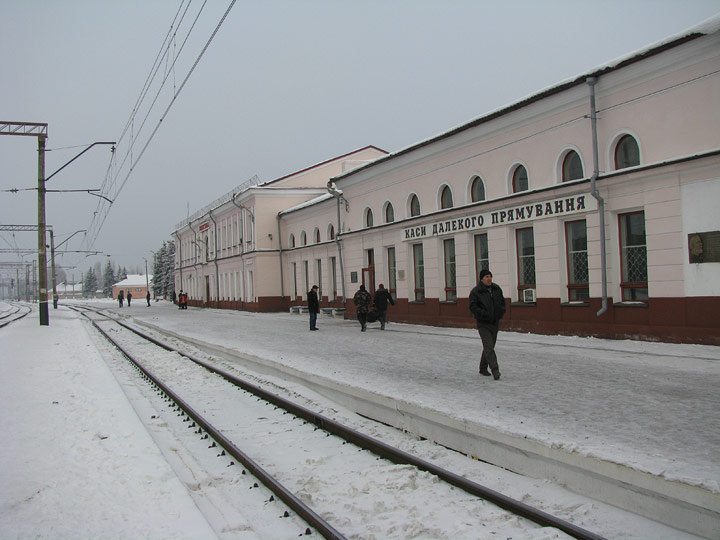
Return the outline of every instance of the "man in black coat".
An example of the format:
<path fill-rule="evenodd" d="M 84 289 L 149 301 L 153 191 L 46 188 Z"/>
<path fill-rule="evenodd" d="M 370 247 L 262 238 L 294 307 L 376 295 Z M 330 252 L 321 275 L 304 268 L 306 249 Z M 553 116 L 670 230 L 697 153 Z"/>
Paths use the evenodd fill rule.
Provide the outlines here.
<path fill-rule="evenodd" d="M 319 300 L 317 292 L 319 288 L 317 285 L 313 285 L 312 289 L 308 293 L 308 309 L 310 317 L 310 330 L 312 331 L 319 330 L 316 326 L 316 321 L 320 310 L 319 305 Z"/>
<path fill-rule="evenodd" d="M 385 330 L 387 308 L 388 304 L 395 305 L 395 303 L 389 291 L 385 289 L 383 284 L 379 284 L 378 289 L 375 293 L 374 298 L 374 305 L 378 313 L 378 320 L 381 324 L 381 330 Z"/>
<path fill-rule="evenodd" d="M 481 358 L 479 371 L 481 375 L 490 376 L 489 367 L 495 380 L 501 379 L 495 348 L 499 326 L 499 322 L 506 310 L 504 296 L 501 288 L 492 282 L 492 273 L 487 269 L 483 269 L 480 273 L 480 281 L 477 286 L 473 288 L 469 296 L 469 307 L 476 320 L 479 334 L 483 344 L 483 350 Z"/>

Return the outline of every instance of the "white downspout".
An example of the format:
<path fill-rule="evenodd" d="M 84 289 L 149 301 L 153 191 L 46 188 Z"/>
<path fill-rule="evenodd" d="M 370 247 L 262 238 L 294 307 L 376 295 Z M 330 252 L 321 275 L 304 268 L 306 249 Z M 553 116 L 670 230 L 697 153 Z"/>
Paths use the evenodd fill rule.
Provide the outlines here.
<path fill-rule="evenodd" d="M 593 173 L 591 177 L 591 195 L 597 200 L 598 205 L 600 232 L 601 268 L 602 290 L 602 308 L 595 314 L 599 317 L 607 311 L 608 306 L 607 283 L 606 248 L 605 227 L 605 201 L 600 195 L 596 187 L 596 181 L 599 175 L 599 163 L 597 129 L 597 119 L 595 97 L 595 86 L 597 82 L 597 77 L 589 77 L 585 80 L 590 89 L 590 113 L 592 137 L 593 157 Z"/>
<path fill-rule="evenodd" d="M 344 199 L 342 191 L 338 190 L 332 181 L 328 181 L 327 185 L 327 189 L 329 193 L 336 197 L 337 201 L 337 231 L 335 235 L 335 240 L 337 245 L 341 276 L 341 282 L 343 301 L 343 305 L 346 305 L 347 299 L 345 285 L 345 279 L 344 266 L 342 254 L 342 244 L 340 238 L 340 234 L 342 230 L 341 225 L 340 200 Z"/>

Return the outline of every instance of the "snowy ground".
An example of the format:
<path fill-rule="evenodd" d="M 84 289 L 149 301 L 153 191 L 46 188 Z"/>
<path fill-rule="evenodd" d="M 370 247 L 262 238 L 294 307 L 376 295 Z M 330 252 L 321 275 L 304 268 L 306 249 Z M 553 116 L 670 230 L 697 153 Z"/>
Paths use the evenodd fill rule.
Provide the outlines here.
<path fill-rule="evenodd" d="M 147 308 L 143 302 L 121 312 L 176 332 L 286 364 L 295 368 L 482 423 L 497 430 L 527 436 L 550 446 L 563 447 L 717 492 L 720 475 L 720 406 L 720 349 L 714 347 L 616 341 L 501 333 L 498 348 L 502 378 L 499 382 L 476 375 L 480 342 L 474 331 L 390 324 L 387 331 L 360 332 L 358 323 L 321 317 L 318 332 L 308 333 L 307 316 L 190 309 L 182 312 L 162 301 Z M 0 538 L 213 538 L 218 537 L 143 427 L 78 319 L 62 307 L 50 312 L 50 327 L 39 327 L 35 313 L 1 331 L 0 435 Z M 606 524 L 604 530 L 587 527 L 610 538 L 683 538 L 626 515 L 621 523 Z M 526 489 L 519 481 L 504 480 L 507 494 L 516 497 Z M 33 376 L 43 385 L 40 393 L 32 386 Z"/>

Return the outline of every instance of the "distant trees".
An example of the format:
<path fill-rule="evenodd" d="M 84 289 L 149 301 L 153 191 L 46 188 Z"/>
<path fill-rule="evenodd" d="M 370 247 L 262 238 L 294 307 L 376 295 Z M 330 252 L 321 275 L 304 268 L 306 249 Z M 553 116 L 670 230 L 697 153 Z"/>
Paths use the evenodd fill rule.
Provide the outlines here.
<path fill-rule="evenodd" d="M 171 298 L 174 292 L 174 270 L 175 244 L 171 241 L 163 241 L 162 247 L 158 251 L 154 253 L 152 286 L 155 297 L 161 296 L 167 298 Z"/>
<path fill-rule="evenodd" d="M 83 297 L 94 296 L 98 288 L 98 277 L 93 268 L 90 268 L 86 274 L 83 284 Z"/>

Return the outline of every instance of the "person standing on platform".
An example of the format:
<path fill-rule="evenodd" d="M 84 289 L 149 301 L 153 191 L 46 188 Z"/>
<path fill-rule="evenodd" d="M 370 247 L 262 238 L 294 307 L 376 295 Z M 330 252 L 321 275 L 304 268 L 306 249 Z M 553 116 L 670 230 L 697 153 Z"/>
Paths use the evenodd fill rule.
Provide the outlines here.
<path fill-rule="evenodd" d="M 123 307 L 124 299 L 124 292 L 125 291 L 121 290 L 120 291 L 117 298 L 118 299 L 119 307 L 121 308 Z"/>
<path fill-rule="evenodd" d="M 132 293 L 128 290 L 127 296 L 127 300 L 128 306 L 129 308 L 131 305 Z"/>
<path fill-rule="evenodd" d="M 353 300 L 356 307 L 358 320 L 361 325 L 361 331 L 366 332 L 367 315 L 372 301 L 372 297 L 366 290 L 364 285 L 360 285 L 359 289 L 355 294 Z"/>
<path fill-rule="evenodd" d="M 151 296 L 149 290 L 146 295 L 147 307 L 150 307 L 151 303 L 150 305 Z"/>
<path fill-rule="evenodd" d="M 373 303 L 378 312 L 378 320 L 381 324 L 381 330 L 385 330 L 388 303 L 394 306 L 395 303 L 389 291 L 385 289 L 383 284 L 379 284 L 378 289 L 375 293 Z"/>
<path fill-rule="evenodd" d="M 309 314 L 310 330 L 312 331 L 319 330 L 316 326 L 317 317 L 320 311 L 318 293 L 317 294 L 318 289 L 319 289 L 317 285 L 313 285 L 307 296 L 308 300 L 308 308 Z"/>
<path fill-rule="evenodd" d="M 477 286 L 473 288 L 469 296 L 469 308 L 476 320 L 478 330 L 483 346 L 479 369 L 481 375 L 488 376 L 492 375 L 495 380 L 499 380 L 501 375 L 495 350 L 495 346 L 499 329 L 499 322 L 506 310 L 502 289 L 492 281 L 492 273 L 487 269 L 483 269 L 480 273 L 480 281 Z"/>

